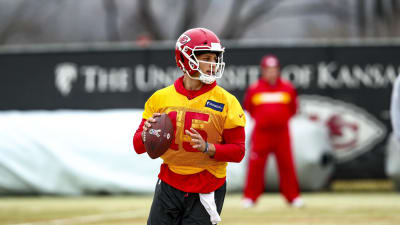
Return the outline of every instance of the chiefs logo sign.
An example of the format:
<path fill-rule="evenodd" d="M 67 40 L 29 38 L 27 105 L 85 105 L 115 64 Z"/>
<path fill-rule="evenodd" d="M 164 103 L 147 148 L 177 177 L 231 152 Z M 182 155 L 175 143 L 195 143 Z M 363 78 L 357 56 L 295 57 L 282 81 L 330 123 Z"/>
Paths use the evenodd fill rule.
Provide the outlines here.
<path fill-rule="evenodd" d="M 370 150 L 385 137 L 386 131 L 385 126 L 372 115 L 366 111 L 352 104 L 326 97 L 303 95 L 300 98 L 300 109 L 302 114 L 306 114 L 309 118 L 317 122 L 321 122 L 328 128 L 331 142 L 334 149 L 335 158 L 340 162 L 348 161 Z"/>

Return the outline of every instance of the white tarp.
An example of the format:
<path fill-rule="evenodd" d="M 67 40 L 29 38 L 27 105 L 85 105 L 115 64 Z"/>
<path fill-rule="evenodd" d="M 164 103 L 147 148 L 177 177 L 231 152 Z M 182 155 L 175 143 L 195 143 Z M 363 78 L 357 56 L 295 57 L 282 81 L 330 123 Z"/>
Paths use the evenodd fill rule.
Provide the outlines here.
<path fill-rule="evenodd" d="M 0 113 L 0 194 L 17 193 L 27 193 L 73 195 L 92 193 L 149 193 L 153 192 L 162 159 L 151 160 L 146 154 L 138 155 L 133 151 L 132 137 L 141 120 L 142 109 L 131 110 L 100 110 L 94 111 L 72 110 L 42 111 L 4 111 Z M 308 176 L 300 176 L 300 184 L 310 189 L 317 189 L 331 175 L 333 165 L 322 168 L 314 165 L 320 161 L 321 152 L 330 150 L 323 144 L 325 130 L 314 126 L 300 117 L 293 121 L 291 126 L 296 135 L 316 135 L 315 138 L 299 136 L 294 138 L 294 142 L 297 161 L 302 160 L 306 163 L 298 163 L 297 169 L 302 169 L 310 165 L 311 170 L 307 169 Z M 228 190 L 241 190 L 244 179 L 246 160 L 239 164 L 230 163 L 228 170 Z M 245 130 L 249 131 L 251 120 Z"/>
<path fill-rule="evenodd" d="M 152 160 L 145 155 L 139 156 L 134 152 L 132 145 L 132 137 L 141 120 L 142 110 L 106 110 L 104 111 L 67 111 L 1 112 L 0 117 L 0 191 L 4 193 L 14 192 L 23 193 L 76 194 L 99 192 L 103 191 L 111 193 L 135 192 L 139 193 L 148 192 L 153 189 L 161 160 Z"/>

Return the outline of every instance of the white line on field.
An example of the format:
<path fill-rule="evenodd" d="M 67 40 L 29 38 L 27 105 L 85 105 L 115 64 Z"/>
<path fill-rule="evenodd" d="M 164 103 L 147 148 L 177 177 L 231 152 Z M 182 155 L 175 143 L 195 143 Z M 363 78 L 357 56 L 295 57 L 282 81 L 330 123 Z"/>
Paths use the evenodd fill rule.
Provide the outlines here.
<path fill-rule="evenodd" d="M 70 218 L 58 219 L 44 221 L 40 221 L 29 223 L 9 224 L 12 225 L 54 225 L 77 224 L 82 224 L 95 222 L 102 221 L 106 219 L 122 219 L 137 218 L 146 215 L 147 210 L 137 210 L 133 211 L 130 211 L 114 213 L 110 213 L 100 214 L 85 216 L 74 217 Z"/>

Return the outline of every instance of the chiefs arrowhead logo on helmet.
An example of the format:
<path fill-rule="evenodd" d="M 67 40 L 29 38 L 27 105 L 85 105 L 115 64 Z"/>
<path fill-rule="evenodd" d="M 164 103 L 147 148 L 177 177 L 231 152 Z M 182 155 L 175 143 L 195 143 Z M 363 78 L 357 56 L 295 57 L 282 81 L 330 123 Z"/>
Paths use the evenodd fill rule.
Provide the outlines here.
<path fill-rule="evenodd" d="M 178 41 L 181 45 L 185 45 L 187 43 L 191 40 L 190 37 L 184 34 L 182 35 L 181 36 L 178 40 Z"/>

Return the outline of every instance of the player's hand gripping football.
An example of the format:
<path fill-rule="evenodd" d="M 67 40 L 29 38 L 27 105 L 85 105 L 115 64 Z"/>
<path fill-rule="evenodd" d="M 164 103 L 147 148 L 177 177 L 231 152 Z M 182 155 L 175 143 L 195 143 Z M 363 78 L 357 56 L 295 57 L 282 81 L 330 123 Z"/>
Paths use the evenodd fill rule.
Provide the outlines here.
<path fill-rule="evenodd" d="M 158 117 L 162 115 L 159 113 L 154 113 L 152 117 L 151 117 L 147 120 L 144 122 L 143 129 L 143 131 L 141 135 L 143 141 L 144 137 L 143 136 L 146 131 L 147 133 L 147 130 L 151 127 L 151 123 L 152 123 L 156 122 L 155 117 Z"/>
<path fill-rule="evenodd" d="M 185 133 L 191 137 L 191 144 L 193 148 L 197 149 L 197 150 L 206 154 L 210 156 L 214 156 L 215 154 L 215 147 L 213 144 L 209 143 L 206 142 L 202 137 L 199 132 L 194 129 L 195 128 L 190 128 L 190 132 L 189 130 L 185 130 Z"/>

